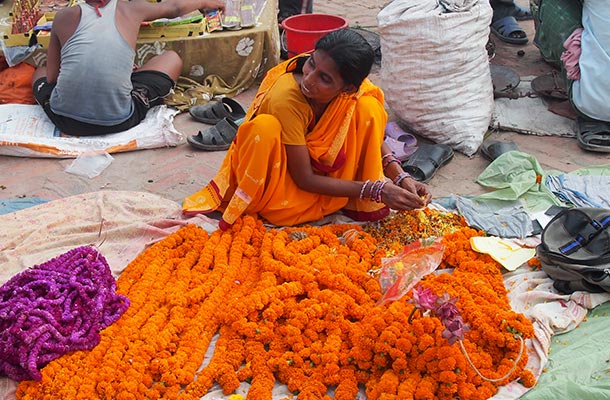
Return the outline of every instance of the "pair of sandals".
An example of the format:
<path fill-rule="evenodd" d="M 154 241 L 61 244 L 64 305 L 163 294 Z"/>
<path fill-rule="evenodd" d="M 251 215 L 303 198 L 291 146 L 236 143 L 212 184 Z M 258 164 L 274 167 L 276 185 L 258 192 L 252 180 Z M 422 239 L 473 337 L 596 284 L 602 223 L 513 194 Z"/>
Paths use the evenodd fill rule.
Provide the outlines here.
<path fill-rule="evenodd" d="M 493 16 L 491 26 L 491 31 L 501 40 L 507 43 L 512 44 L 524 45 L 528 43 L 528 38 L 526 33 L 521 27 L 518 22 L 519 21 L 531 20 L 533 17 L 529 8 L 524 8 L 514 3 L 512 4 L 497 4 L 493 6 Z"/>
<path fill-rule="evenodd" d="M 385 137 L 384 141 L 392 151 L 395 157 L 400 160 L 403 170 L 411 175 L 415 180 L 425 183 L 429 182 L 440 168 L 445 165 L 453 158 L 454 152 L 450 146 L 443 144 L 430 144 L 424 143 L 418 144 L 415 136 L 402 130 L 396 122 L 392 121 L 387 124 L 385 130 Z"/>
<path fill-rule="evenodd" d="M 236 101 L 227 97 L 223 97 L 220 101 L 216 101 L 205 104 L 192 107 L 189 110 L 189 114 L 197 121 L 207 124 L 215 125 L 205 130 L 201 131 L 196 135 L 188 137 L 187 142 L 193 147 L 200 150 L 209 151 L 223 151 L 229 148 L 235 137 L 239 126 L 244 119 L 246 113 L 243 107 Z"/>

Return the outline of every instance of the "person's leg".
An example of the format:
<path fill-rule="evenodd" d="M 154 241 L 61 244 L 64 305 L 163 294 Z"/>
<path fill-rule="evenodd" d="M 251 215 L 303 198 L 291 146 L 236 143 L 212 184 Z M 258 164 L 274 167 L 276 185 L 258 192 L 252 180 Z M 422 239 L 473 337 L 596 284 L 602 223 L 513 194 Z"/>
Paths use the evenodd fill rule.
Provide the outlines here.
<path fill-rule="evenodd" d="M 164 72 L 153 70 L 138 70 L 132 73 L 131 80 L 133 85 L 132 96 L 135 101 L 136 110 L 134 112 L 142 113 L 142 120 L 150 107 L 163 104 L 163 99 L 172 92 L 175 82 Z"/>
<path fill-rule="evenodd" d="M 174 51 L 166 51 L 163 53 L 153 57 L 132 73 L 131 80 L 133 85 L 132 96 L 134 100 L 134 113 L 132 117 L 139 122 L 145 118 L 146 114 L 151 107 L 163 104 L 163 98 L 170 94 L 178 79 L 181 73 L 183 64 L 180 56 Z"/>
<path fill-rule="evenodd" d="M 32 85 L 33 95 L 38 104 L 43 107 L 43 109 L 48 116 L 53 120 L 53 114 L 50 108 L 50 102 L 49 100 L 53 89 L 55 85 L 47 82 L 45 74 L 38 74 L 38 78 L 35 70 L 35 72 L 32 81 Z"/>
<path fill-rule="evenodd" d="M 46 66 L 41 66 L 36 69 L 32 77 L 32 82 L 34 83 L 39 79 L 43 77 L 46 77 L 47 70 Z"/>
<path fill-rule="evenodd" d="M 154 56 L 136 70 L 139 71 L 149 70 L 162 72 L 166 74 L 175 82 L 177 82 L 179 76 L 181 75 L 183 64 L 181 57 L 175 51 L 169 50 L 159 55 Z"/>
<path fill-rule="evenodd" d="M 490 4 L 493 10 L 493 14 L 491 26 L 492 32 L 502 41 L 513 44 L 526 44 L 528 41 L 527 34 L 519 25 L 516 17 L 523 14 L 524 11 L 515 4 L 513 0 L 490 0 Z"/>

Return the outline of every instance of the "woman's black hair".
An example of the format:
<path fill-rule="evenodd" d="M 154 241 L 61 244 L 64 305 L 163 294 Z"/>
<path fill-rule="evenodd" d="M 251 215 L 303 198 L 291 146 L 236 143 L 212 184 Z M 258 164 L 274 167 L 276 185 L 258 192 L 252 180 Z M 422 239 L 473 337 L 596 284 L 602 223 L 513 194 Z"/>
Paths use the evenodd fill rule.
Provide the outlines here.
<path fill-rule="evenodd" d="M 346 84 L 353 84 L 357 89 L 362 82 L 370 73 L 375 57 L 374 50 L 367 40 L 361 35 L 355 31 L 348 28 L 333 31 L 320 38 L 316 43 L 315 50 L 322 50 L 331 57 L 339 68 L 339 72 Z"/>

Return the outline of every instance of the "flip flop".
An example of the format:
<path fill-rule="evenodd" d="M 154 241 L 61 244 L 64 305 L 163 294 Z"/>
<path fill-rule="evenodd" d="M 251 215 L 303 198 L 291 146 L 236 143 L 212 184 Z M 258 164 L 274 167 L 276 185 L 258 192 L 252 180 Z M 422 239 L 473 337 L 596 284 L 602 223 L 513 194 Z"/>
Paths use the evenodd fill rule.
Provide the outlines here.
<path fill-rule="evenodd" d="M 481 152 L 486 159 L 493 161 L 501 155 L 507 152 L 512 151 L 517 151 L 519 150 L 517 146 L 514 142 L 505 142 L 494 140 L 487 140 L 483 142 L 481 148 Z"/>
<path fill-rule="evenodd" d="M 582 148 L 589 151 L 610 153 L 610 123 L 602 121 L 594 121 L 586 120 L 580 117 L 577 120 L 578 129 L 577 130 L 577 139 L 580 146 Z"/>
<path fill-rule="evenodd" d="M 246 113 L 242 106 L 236 101 L 227 97 L 223 97 L 218 101 L 210 102 L 206 104 L 194 106 L 189 109 L 189 114 L 196 120 L 203 123 L 214 125 L 224 118 L 234 121 L 244 117 Z"/>
<path fill-rule="evenodd" d="M 417 150 L 406 162 L 402 163 L 403 169 L 411 175 L 415 180 L 426 183 L 430 181 L 434 176 L 438 169 L 447 164 L 454 157 L 454 151 L 450 146 L 443 144 L 429 144 L 426 143 L 419 145 Z"/>
<path fill-rule="evenodd" d="M 490 27 L 492 32 L 501 40 L 507 43 L 514 44 L 525 44 L 529 41 L 526 33 L 519 25 L 515 17 L 509 15 L 498 19 L 493 22 Z M 512 36 L 516 33 L 519 33 L 519 37 Z"/>
<path fill-rule="evenodd" d="M 394 120 L 386 124 L 384 141 L 392 151 L 396 158 L 402 162 L 407 160 L 417 149 L 417 138 L 412 134 L 404 131 Z"/>
<path fill-rule="evenodd" d="M 396 121 L 392 121 L 387 123 L 385 129 L 385 136 L 400 141 L 404 143 L 408 146 L 415 146 L 417 143 L 417 138 L 413 134 L 406 132 L 400 127 Z"/>
<path fill-rule="evenodd" d="M 210 151 L 220 151 L 227 150 L 230 146 L 238 130 L 238 126 L 234 121 L 224 118 L 215 125 L 203 131 L 199 131 L 197 135 L 192 135 L 187 138 L 187 142 L 193 147 L 201 150 Z"/>
<path fill-rule="evenodd" d="M 417 149 L 417 146 L 411 146 L 404 142 L 394 139 L 390 137 L 385 137 L 384 141 L 388 146 L 396 158 L 402 162 L 407 160 Z"/>

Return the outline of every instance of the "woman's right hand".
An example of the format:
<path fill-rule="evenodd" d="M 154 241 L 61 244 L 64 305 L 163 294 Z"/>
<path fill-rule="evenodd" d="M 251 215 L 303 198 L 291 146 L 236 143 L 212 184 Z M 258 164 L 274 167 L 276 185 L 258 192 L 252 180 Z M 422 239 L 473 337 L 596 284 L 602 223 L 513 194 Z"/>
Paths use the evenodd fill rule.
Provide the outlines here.
<path fill-rule="evenodd" d="M 407 210 L 423 208 L 431 201 L 431 195 L 426 185 L 409 178 L 402 180 L 401 186 L 394 185 L 392 182 L 387 182 L 382 191 L 382 201 L 390 208 L 396 210 Z"/>
<path fill-rule="evenodd" d="M 400 186 L 408 191 L 412 193 L 416 193 L 419 197 L 423 199 L 426 206 L 431 202 L 432 196 L 428 185 L 424 183 L 417 181 L 411 177 L 403 179 L 400 183 Z"/>

